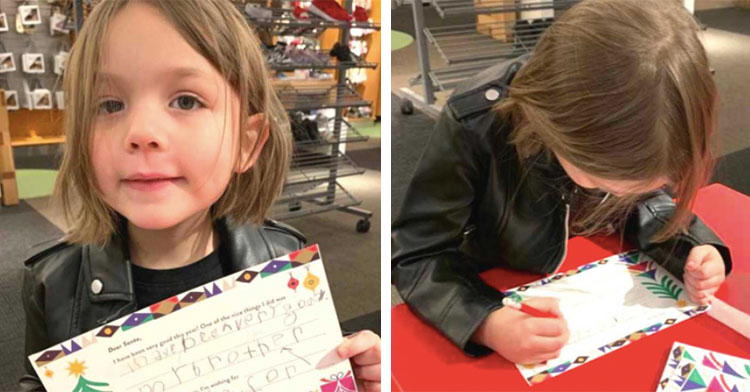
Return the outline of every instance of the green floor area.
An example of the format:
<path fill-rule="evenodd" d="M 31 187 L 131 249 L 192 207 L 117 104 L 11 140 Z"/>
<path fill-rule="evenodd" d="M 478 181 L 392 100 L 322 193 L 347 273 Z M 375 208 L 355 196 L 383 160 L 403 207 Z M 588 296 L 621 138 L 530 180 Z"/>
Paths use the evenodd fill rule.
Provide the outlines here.
<path fill-rule="evenodd" d="M 413 42 L 413 37 L 410 35 L 399 31 L 391 30 L 391 51 L 395 51 L 403 48 L 409 45 Z"/>
<path fill-rule="evenodd" d="M 20 199 L 26 199 L 53 195 L 52 194 L 54 185 L 57 177 L 58 171 L 54 170 L 30 169 L 18 169 L 16 172 L 17 185 Z"/>
<path fill-rule="evenodd" d="M 351 124 L 358 132 L 364 136 L 368 136 L 371 138 L 381 138 L 381 122 L 375 122 L 369 119 L 365 120 L 351 121 Z"/>

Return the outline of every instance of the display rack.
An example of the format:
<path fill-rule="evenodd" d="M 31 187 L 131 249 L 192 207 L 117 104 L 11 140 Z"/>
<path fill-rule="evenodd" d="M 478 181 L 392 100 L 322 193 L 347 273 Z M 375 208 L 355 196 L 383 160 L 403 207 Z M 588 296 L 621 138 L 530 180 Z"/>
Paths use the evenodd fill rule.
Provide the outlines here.
<path fill-rule="evenodd" d="M 543 10 L 564 11 L 581 0 L 433 0 L 432 5 L 443 20 L 450 21 L 452 16 L 475 15 L 474 23 L 455 24 L 438 27 L 426 27 L 424 21 L 424 10 L 422 1 L 412 1 L 416 40 L 420 69 L 420 74 L 410 82 L 414 85 L 422 85 L 422 96 L 406 88 L 401 90 L 407 98 L 402 109 L 407 114 L 413 102 L 418 104 L 431 114 L 437 114 L 440 108 L 435 108 L 435 92 L 450 90 L 463 81 L 503 59 L 513 58 L 532 51 L 540 36 L 552 22 L 553 18 L 524 19 L 516 17 L 523 12 Z M 434 45 L 437 51 L 448 65 L 434 70 L 430 67 L 428 44 Z"/>
<path fill-rule="evenodd" d="M 300 63 L 291 62 L 283 63 L 270 63 L 269 65 L 272 70 L 277 71 L 291 71 L 302 68 L 307 69 L 336 69 L 340 66 L 343 66 L 347 68 L 376 68 L 378 64 L 367 62 L 352 54 L 353 60 L 348 62 L 340 62 L 334 58 L 327 61 Z M 327 54 L 331 51 L 330 50 L 321 50 L 320 53 Z"/>
<path fill-rule="evenodd" d="M 369 106 L 372 102 L 365 101 L 356 93 L 352 87 L 347 84 L 337 84 L 330 87 L 322 89 L 317 86 L 305 86 L 277 87 L 276 91 L 284 107 L 289 111 L 301 111 L 318 109 Z"/>
<path fill-rule="evenodd" d="M 357 232 L 369 232 L 372 212 L 357 207 L 362 203 L 337 181 L 342 177 L 362 174 L 366 171 L 358 166 L 339 149 L 343 144 L 366 141 L 367 137 L 360 134 L 343 116 L 345 108 L 365 106 L 370 106 L 371 102 L 363 99 L 347 81 L 346 70 L 352 68 L 376 68 L 378 64 L 370 63 L 352 55 L 352 61 L 339 61 L 334 58 L 321 60 L 325 56 L 311 56 L 313 60 L 301 61 L 268 62 L 271 70 L 284 72 L 305 69 L 332 70 L 336 74 L 332 80 L 317 80 L 311 82 L 280 79 L 274 81 L 275 89 L 285 109 L 291 112 L 324 109 L 335 109 L 335 116 L 331 120 L 331 137 L 312 140 L 295 140 L 292 164 L 281 195 L 272 209 L 271 216 L 276 219 L 288 219 L 335 210 L 352 214 L 361 218 L 356 225 Z M 277 8 L 264 8 L 266 14 L 272 17 L 258 18 L 243 13 L 251 27 L 264 29 L 273 36 L 317 36 L 329 29 L 338 29 L 338 41 L 339 45 L 348 45 L 351 28 L 380 29 L 376 24 L 324 20 L 309 12 L 310 20 L 296 20 L 291 9 Z M 351 0 L 345 0 L 345 9 L 351 9 Z M 327 54 L 328 50 L 318 51 Z"/>

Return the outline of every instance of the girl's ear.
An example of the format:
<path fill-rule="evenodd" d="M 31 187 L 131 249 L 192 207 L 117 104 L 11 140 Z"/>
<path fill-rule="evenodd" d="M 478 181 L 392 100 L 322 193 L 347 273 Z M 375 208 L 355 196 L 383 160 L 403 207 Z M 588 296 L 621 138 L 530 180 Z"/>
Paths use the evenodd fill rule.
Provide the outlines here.
<path fill-rule="evenodd" d="M 240 174 L 245 172 L 251 168 L 256 162 L 261 152 L 269 137 L 269 126 L 265 121 L 263 113 L 258 113 L 248 117 L 247 121 L 241 129 L 240 139 L 241 141 L 241 146 L 238 164 L 234 171 Z"/>

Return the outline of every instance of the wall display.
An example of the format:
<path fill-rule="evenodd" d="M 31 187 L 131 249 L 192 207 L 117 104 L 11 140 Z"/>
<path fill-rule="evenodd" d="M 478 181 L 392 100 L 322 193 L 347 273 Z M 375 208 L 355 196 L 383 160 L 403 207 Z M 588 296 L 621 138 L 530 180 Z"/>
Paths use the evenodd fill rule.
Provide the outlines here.
<path fill-rule="evenodd" d="M 55 94 L 57 106 L 58 109 L 62 110 L 66 109 L 65 108 L 64 91 L 56 91 Z"/>
<path fill-rule="evenodd" d="M 23 5 L 18 7 L 19 15 L 21 15 L 21 22 L 24 27 L 32 27 L 41 24 L 41 13 L 38 5 Z"/>
<path fill-rule="evenodd" d="M 12 72 L 16 71 L 16 66 L 14 58 L 13 53 L 9 52 L 5 52 L 3 48 L 3 52 L 0 52 L 0 73 Z"/>
<path fill-rule="evenodd" d="M 52 108 L 52 102 L 51 91 L 42 87 L 41 82 L 37 79 L 33 79 L 30 84 L 24 80 L 24 88 L 27 97 L 26 102 L 26 107 L 31 110 L 46 110 Z"/>
<path fill-rule="evenodd" d="M 8 24 L 7 21 L 7 17 L 6 13 L 2 12 L 4 13 L 0 13 L 0 32 L 8 32 L 9 30 Z"/>
<path fill-rule="evenodd" d="M 23 71 L 27 73 L 38 74 L 45 73 L 44 53 L 24 53 L 22 56 Z"/>
<path fill-rule="evenodd" d="M 12 111 L 18 110 L 19 108 L 18 93 L 16 90 L 5 90 L 5 98 L 7 110 Z"/>
<path fill-rule="evenodd" d="M 50 19 L 50 33 L 53 37 L 58 34 L 68 34 L 71 30 L 66 26 L 67 16 L 59 11 L 55 11 Z"/>
<path fill-rule="evenodd" d="M 54 56 L 54 66 L 53 70 L 56 75 L 62 75 L 64 71 L 68 56 L 69 56 L 69 52 L 65 51 L 61 51 Z"/>
<path fill-rule="evenodd" d="M 32 97 L 33 109 L 38 110 L 45 110 L 52 109 L 52 99 L 50 90 L 40 88 L 32 91 Z"/>
<path fill-rule="evenodd" d="M 16 90 L 11 90 L 9 86 L 8 81 L 3 78 L 0 82 L 0 87 L 4 92 L 5 101 L 8 111 L 19 110 L 18 94 Z"/>

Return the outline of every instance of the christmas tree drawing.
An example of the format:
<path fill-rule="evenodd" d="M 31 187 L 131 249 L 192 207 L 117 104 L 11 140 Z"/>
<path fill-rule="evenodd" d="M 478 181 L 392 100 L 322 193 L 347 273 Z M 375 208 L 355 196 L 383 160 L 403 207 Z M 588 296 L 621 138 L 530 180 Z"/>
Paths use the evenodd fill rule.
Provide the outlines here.
<path fill-rule="evenodd" d="M 106 390 L 93 388 L 96 387 L 109 386 L 109 383 L 91 381 L 87 379 L 81 375 L 76 386 L 72 392 L 109 392 Z"/>
<path fill-rule="evenodd" d="M 80 362 L 77 360 L 68 363 L 68 371 L 71 376 L 78 376 L 78 381 L 72 392 L 111 392 L 107 390 L 94 388 L 97 387 L 106 387 L 110 384 L 103 382 L 99 382 L 88 380 L 83 376 L 86 369 L 85 362 Z"/>

